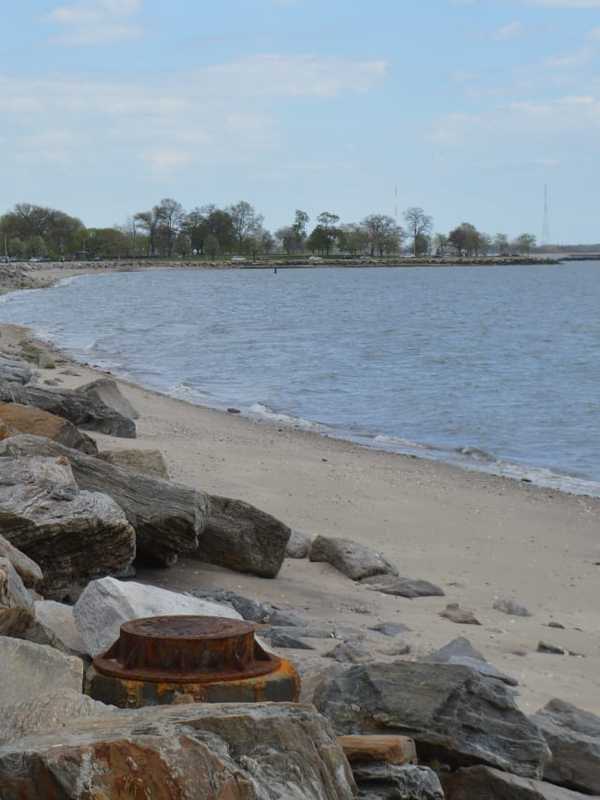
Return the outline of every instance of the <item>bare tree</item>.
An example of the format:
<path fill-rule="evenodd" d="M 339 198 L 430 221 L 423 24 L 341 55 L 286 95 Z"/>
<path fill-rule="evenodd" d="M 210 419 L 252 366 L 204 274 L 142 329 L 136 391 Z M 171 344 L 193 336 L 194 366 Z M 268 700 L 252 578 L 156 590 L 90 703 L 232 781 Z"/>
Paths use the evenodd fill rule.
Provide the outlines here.
<path fill-rule="evenodd" d="M 433 227 L 433 219 L 425 213 L 423 209 L 419 207 L 411 207 L 405 211 L 404 216 L 410 236 L 413 242 L 413 254 L 417 256 L 420 244 L 424 241 L 423 237 L 428 237 Z"/>
<path fill-rule="evenodd" d="M 393 218 L 389 216 L 380 214 L 373 214 L 368 216 L 363 220 L 362 225 L 365 229 L 367 233 L 372 256 L 377 254 L 381 257 L 386 253 L 392 253 L 398 251 L 404 236 L 404 231 L 398 226 Z"/>
<path fill-rule="evenodd" d="M 245 201 L 241 201 L 236 204 L 229 207 L 227 211 L 232 221 L 235 238 L 241 253 L 246 249 L 247 241 L 250 237 L 254 236 L 262 226 L 264 217 L 256 212 L 253 206 L 249 203 Z"/>

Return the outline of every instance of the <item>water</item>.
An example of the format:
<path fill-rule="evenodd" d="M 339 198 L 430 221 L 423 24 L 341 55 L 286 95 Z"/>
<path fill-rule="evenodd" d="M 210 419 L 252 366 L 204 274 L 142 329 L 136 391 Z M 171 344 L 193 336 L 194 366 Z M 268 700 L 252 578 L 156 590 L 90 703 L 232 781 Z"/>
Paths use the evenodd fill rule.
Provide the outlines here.
<path fill-rule="evenodd" d="M 580 493 L 600 494 L 600 263 L 587 262 L 551 267 L 280 270 L 276 276 L 270 271 L 198 271 L 172 270 L 87 276 L 67 281 L 50 290 L 22 292 L 7 296 L 0 306 L 1 320 L 30 326 L 77 357 L 186 400 L 219 407 L 236 406 L 249 415 L 316 430 L 372 446 L 455 462 L 467 467 L 507 474 Z"/>

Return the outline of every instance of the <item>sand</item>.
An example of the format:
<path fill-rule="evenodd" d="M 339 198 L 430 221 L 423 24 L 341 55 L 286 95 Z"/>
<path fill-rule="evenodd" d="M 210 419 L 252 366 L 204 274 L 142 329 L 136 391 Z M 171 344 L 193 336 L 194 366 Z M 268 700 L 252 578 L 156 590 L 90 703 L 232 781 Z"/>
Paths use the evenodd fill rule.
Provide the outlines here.
<path fill-rule="evenodd" d="M 378 656 L 395 642 L 368 629 L 380 621 L 404 622 L 412 631 L 402 636 L 412 647 L 410 658 L 417 658 L 459 636 L 465 636 L 496 666 L 519 680 L 519 704 L 530 713 L 555 696 L 600 714 L 600 617 L 598 584 L 600 576 L 600 499 L 580 497 L 421 459 L 381 452 L 313 434 L 189 404 L 119 380 L 121 390 L 140 413 L 137 441 L 95 436 L 102 449 L 157 448 L 163 452 L 173 479 L 187 485 L 249 501 L 305 533 L 347 537 L 382 551 L 404 576 L 426 579 L 442 587 L 448 597 L 412 600 L 383 596 L 351 581 L 327 565 L 287 559 L 277 580 L 268 580 L 242 575 L 187 559 L 170 570 L 144 570 L 137 578 L 173 589 L 229 588 L 255 598 L 290 606 L 312 620 L 344 622 L 366 632 L 368 645 Z M 41 380 L 59 379 L 64 387 L 73 388 L 98 377 L 99 371 L 65 361 L 52 370 L 40 370 Z M 457 625 L 438 615 L 450 601 L 474 611 L 482 626 Z M 510 617 L 492 608 L 496 597 L 513 598 L 533 613 L 529 618 Z M 17 352 L 24 330 L 11 326 L 0 326 L 0 352 Z M 578 655 L 553 656 L 536 652 L 539 641 L 553 643 Z M 313 660 L 333 643 L 312 641 L 318 647 Z M 565 626 L 564 630 L 547 627 L 552 620 Z M 78 374 L 64 374 L 65 367 Z"/>

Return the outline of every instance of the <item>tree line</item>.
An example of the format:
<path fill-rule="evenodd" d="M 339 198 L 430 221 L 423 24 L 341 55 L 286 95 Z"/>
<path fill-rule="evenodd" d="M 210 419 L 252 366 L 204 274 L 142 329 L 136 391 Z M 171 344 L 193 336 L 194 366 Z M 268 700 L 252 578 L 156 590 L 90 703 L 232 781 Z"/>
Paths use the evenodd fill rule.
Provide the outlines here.
<path fill-rule="evenodd" d="M 243 201 L 221 208 L 214 205 L 206 205 L 187 211 L 173 198 L 165 198 L 149 209 L 137 212 L 123 225 L 104 228 L 86 227 L 81 220 L 58 210 L 22 202 L 0 217 L 0 256 L 6 259 L 92 259 L 135 258 L 140 257 L 181 258 L 199 257 L 212 259 L 239 256 L 255 259 L 277 253 L 293 257 L 312 256 L 389 257 L 408 254 L 418 257 L 473 257 L 491 255 L 529 254 L 536 246 L 535 236 L 525 233 L 512 241 L 504 234 L 490 236 L 469 223 L 462 223 L 447 234 L 433 232 L 433 219 L 420 207 L 410 207 L 403 213 L 404 226 L 387 214 L 369 214 L 361 222 L 344 223 L 336 213 L 328 211 L 321 212 L 313 222 L 305 211 L 297 210 L 290 224 L 270 233 L 264 226 L 264 218 L 250 203 Z"/>

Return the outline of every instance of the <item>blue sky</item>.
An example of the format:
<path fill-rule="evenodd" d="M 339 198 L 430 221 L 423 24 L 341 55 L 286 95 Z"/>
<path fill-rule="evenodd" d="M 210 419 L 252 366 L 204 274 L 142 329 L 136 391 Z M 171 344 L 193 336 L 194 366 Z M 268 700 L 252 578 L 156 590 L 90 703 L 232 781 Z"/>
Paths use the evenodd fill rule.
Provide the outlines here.
<path fill-rule="evenodd" d="M 79 215 L 87 225 L 112 225 L 170 195 L 189 208 L 207 203 L 228 204 L 244 198 L 258 207 L 271 229 L 287 223 L 299 207 L 314 216 L 323 210 L 334 210 L 348 223 L 373 212 L 394 213 L 396 184 L 399 209 L 420 204 L 434 217 L 436 230 L 443 231 L 465 220 L 493 234 L 541 233 L 544 183 L 550 186 L 552 239 L 559 242 L 600 241 L 600 0 L 222 0 L 208 3 L 203 0 L 24 0 L 3 4 L 0 52 L 0 210 L 22 201 L 51 205 Z"/>

